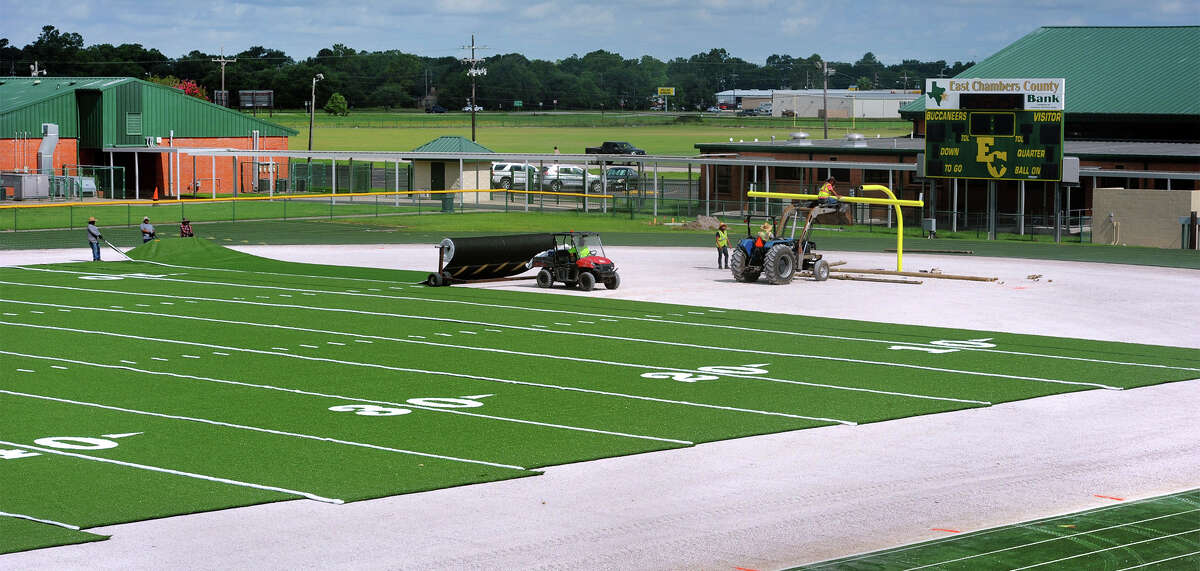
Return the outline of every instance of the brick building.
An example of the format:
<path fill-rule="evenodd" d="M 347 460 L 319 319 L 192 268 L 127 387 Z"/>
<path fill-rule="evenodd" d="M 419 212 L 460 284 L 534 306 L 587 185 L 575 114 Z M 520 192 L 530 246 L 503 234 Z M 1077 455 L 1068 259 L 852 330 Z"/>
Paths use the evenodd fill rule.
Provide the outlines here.
<path fill-rule="evenodd" d="M 289 137 L 296 131 L 189 96 L 177 89 L 132 78 L 60 78 L 0 77 L 0 171 L 69 174 L 85 172 L 94 177 L 100 192 L 106 197 L 129 198 L 172 197 L 191 192 L 250 190 L 259 186 L 258 180 L 287 177 L 287 162 L 264 154 L 249 162 L 190 156 L 188 148 L 287 150 Z M 121 167 L 114 169 L 95 169 L 87 167 Z"/>

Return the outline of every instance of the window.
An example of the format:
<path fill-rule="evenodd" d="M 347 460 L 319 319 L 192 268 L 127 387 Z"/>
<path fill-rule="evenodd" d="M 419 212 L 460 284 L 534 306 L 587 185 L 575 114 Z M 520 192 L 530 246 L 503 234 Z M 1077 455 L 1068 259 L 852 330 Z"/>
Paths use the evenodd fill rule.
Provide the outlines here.
<path fill-rule="evenodd" d="M 126 135 L 142 135 L 142 120 L 141 113 L 126 113 Z"/>

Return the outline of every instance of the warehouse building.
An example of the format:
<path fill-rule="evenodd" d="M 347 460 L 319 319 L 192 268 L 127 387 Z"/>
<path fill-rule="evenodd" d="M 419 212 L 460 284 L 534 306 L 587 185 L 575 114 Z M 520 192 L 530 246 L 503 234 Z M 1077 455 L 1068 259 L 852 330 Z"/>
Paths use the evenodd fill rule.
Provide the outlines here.
<path fill-rule="evenodd" d="M 924 111 L 927 98 L 921 97 L 900 108 L 900 115 L 913 122 L 914 137 L 869 140 L 852 134 L 840 139 L 813 140 L 800 136 L 768 141 L 702 143 L 695 145 L 703 154 L 769 161 L 814 161 L 821 166 L 718 167 L 706 173 L 714 199 L 744 201 L 745 191 L 768 184 L 780 191 L 808 188 L 832 173 L 842 189 L 869 183 L 888 184 L 909 199 L 925 192 L 927 215 L 938 218 L 937 228 L 977 226 L 988 210 L 1010 216 L 1010 220 L 1046 222 L 1061 213 L 1082 218 L 1092 215 L 1095 188 L 1200 192 L 1200 98 L 1196 95 L 1200 80 L 1200 26 L 1170 27 L 1046 27 L 1038 29 L 963 72 L 958 78 L 1065 78 L 1064 157 L 1078 157 L 1081 175 L 1077 186 L 1044 182 L 998 181 L 996 204 L 988 207 L 987 180 L 919 179 L 917 169 L 918 155 L 924 152 Z M 1162 211 L 1155 217 L 1169 223 L 1189 212 Z M 1190 199 L 1163 203 L 1193 204 Z"/>
<path fill-rule="evenodd" d="M 288 149 L 288 137 L 296 131 L 192 97 L 177 89 L 127 77 L 58 78 L 0 77 L 0 171 L 11 173 L 40 173 L 46 175 L 85 175 L 95 183 L 96 196 L 126 198 L 176 197 L 188 193 L 232 192 L 252 190 L 287 176 L 287 163 L 269 156 L 266 151 Z M 223 160 L 189 155 L 188 148 L 259 149 L 265 154 L 246 153 L 250 161 Z"/>

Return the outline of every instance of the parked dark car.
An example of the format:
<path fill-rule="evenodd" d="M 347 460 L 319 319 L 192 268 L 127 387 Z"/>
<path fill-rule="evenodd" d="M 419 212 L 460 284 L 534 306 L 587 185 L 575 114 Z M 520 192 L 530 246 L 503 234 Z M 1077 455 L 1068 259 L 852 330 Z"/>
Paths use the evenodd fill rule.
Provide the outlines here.
<path fill-rule="evenodd" d="M 447 109 L 439 105 L 435 105 L 426 108 L 425 111 L 427 113 L 446 113 Z"/>
<path fill-rule="evenodd" d="M 620 191 L 627 191 L 635 190 L 639 187 L 640 177 L 637 169 L 630 167 L 620 166 L 607 168 L 605 172 L 605 183 L 603 188 L 600 180 L 596 180 L 589 182 L 589 191 L 596 193 L 606 190 L 609 192 Z"/>

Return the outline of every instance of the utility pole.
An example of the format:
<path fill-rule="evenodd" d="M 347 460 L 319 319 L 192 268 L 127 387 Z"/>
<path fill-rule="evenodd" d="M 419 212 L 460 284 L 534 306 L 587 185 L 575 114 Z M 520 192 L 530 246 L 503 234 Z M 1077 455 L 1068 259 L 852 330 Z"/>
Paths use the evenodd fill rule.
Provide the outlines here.
<path fill-rule="evenodd" d="M 311 98 L 309 102 L 309 108 L 310 116 L 308 140 L 308 150 L 311 151 L 313 146 L 313 133 L 315 109 L 315 83 L 324 79 L 323 73 L 318 73 L 312 78 L 311 91 Z M 308 163 L 311 163 L 311 155 L 308 158 Z"/>
<path fill-rule="evenodd" d="M 830 69 L 827 62 L 822 60 L 814 63 L 818 70 L 822 70 L 823 88 L 823 105 L 824 127 L 824 139 L 828 139 L 828 104 L 827 100 L 828 84 L 828 76 L 835 71 Z"/>
<path fill-rule="evenodd" d="M 477 100 L 476 93 L 476 78 L 487 74 L 487 68 L 477 67 L 483 60 L 477 58 L 475 53 L 477 49 L 487 49 L 487 46 L 476 46 L 474 34 L 472 34 L 470 46 L 462 46 L 461 49 L 470 49 L 470 57 L 460 60 L 471 67 L 466 74 L 471 77 L 472 85 L 471 99 L 469 103 L 471 110 L 472 141 L 476 141 L 476 104 Z"/>
<path fill-rule="evenodd" d="M 237 62 L 237 58 L 230 59 L 226 59 L 223 54 L 223 45 L 221 48 L 221 54 L 220 58 L 210 60 L 221 65 L 221 90 L 225 95 L 224 105 L 228 108 L 229 98 L 225 86 L 225 64 Z"/>

